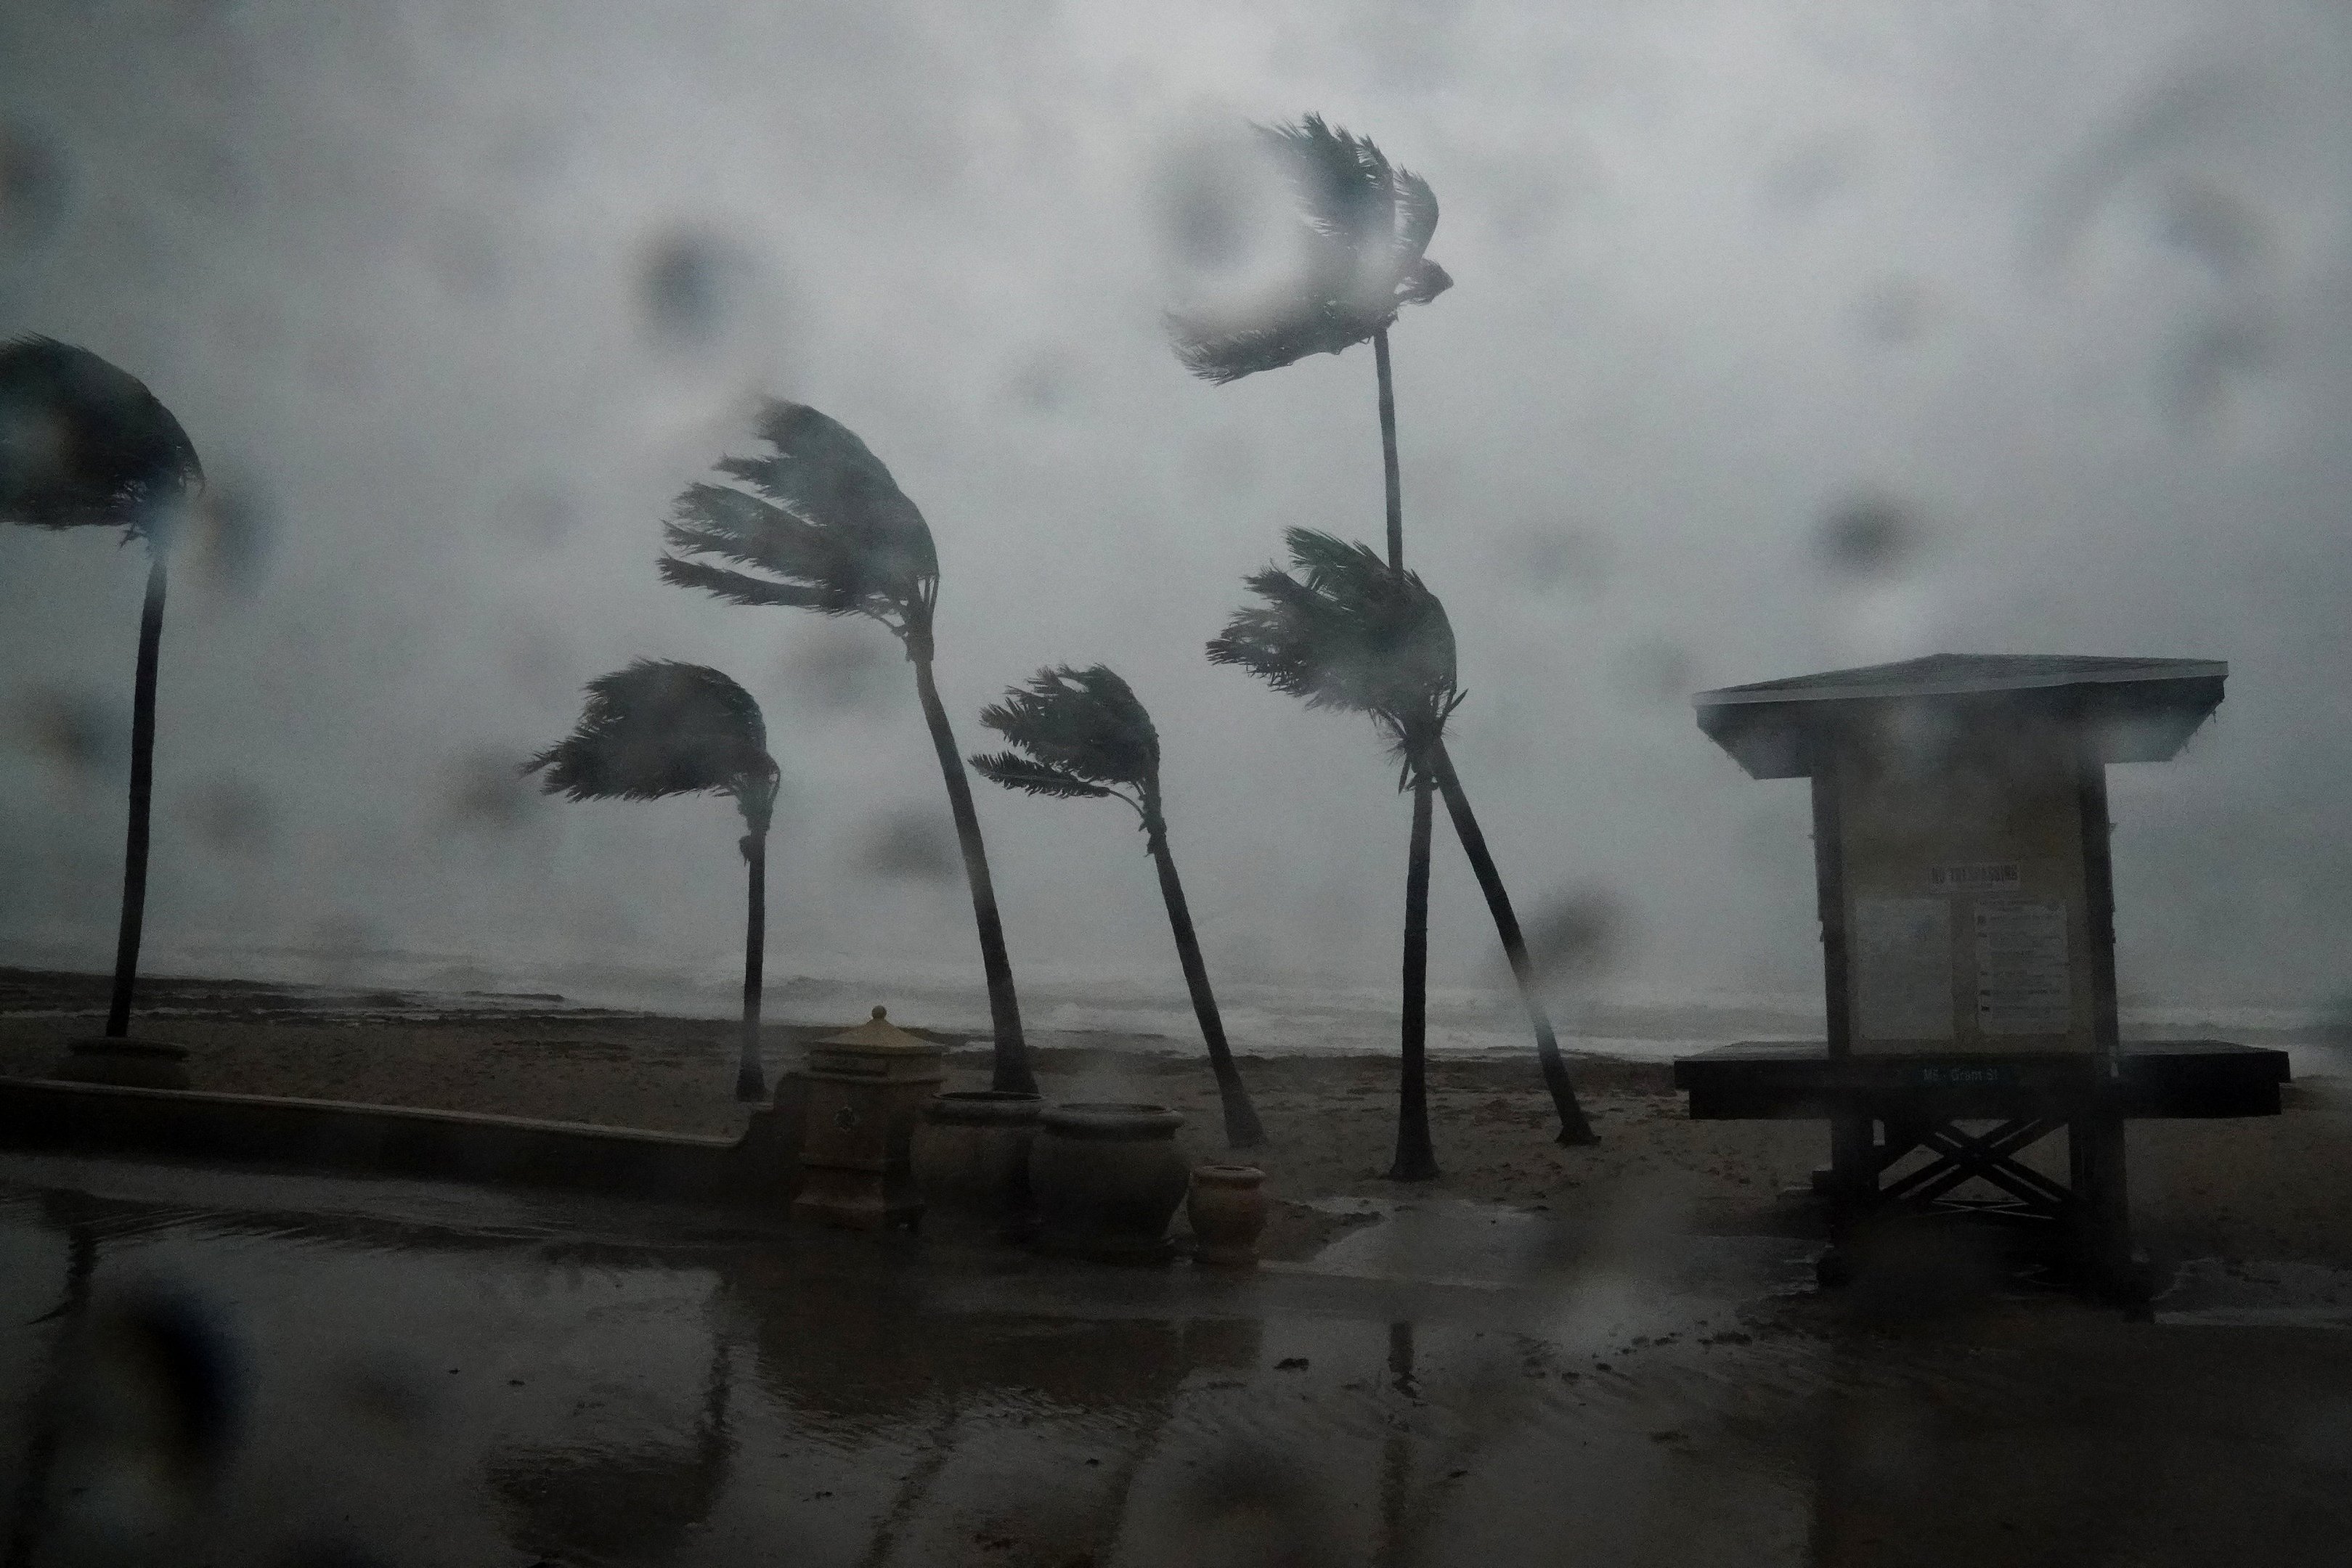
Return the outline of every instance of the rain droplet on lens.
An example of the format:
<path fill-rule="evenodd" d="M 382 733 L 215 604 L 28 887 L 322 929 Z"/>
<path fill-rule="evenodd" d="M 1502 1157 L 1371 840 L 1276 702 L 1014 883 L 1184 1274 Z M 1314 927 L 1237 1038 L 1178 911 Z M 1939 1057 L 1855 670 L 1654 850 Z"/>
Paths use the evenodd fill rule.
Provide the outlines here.
<path fill-rule="evenodd" d="M 267 792 L 250 779 L 230 775 L 202 783 L 189 795 L 185 810 L 197 841 L 216 852 L 242 856 L 255 855 L 268 848 L 276 838 L 276 810 Z"/>
<path fill-rule="evenodd" d="M 1615 552 L 1608 539 L 1576 528 L 1532 525 L 1506 539 L 1501 546 L 1502 567 L 1520 587 L 1540 593 L 1562 589 L 1587 600 L 1597 598 L 1604 590 L 1615 569 Z"/>
<path fill-rule="evenodd" d="M 84 775 L 108 772 L 117 767 L 127 746 L 128 720 L 110 699 L 91 692 L 46 685 L 21 691 L 8 708 L 9 732 L 16 743 L 70 774 Z"/>
<path fill-rule="evenodd" d="M 1011 377 L 1012 394 L 1026 408 L 1040 413 L 1052 413 L 1063 411 L 1070 402 L 1076 386 L 1076 366 L 1069 354 L 1048 347 L 1034 353 Z"/>
<path fill-rule="evenodd" d="M 677 349 L 707 348 L 723 338 L 747 285 L 743 259 L 716 236 L 698 231 L 679 228 L 654 237 L 646 246 L 637 284 L 646 330 L 658 344 Z"/>
<path fill-rule="evenodd" d="M 187 539 L 207 583 L 234 594 L 248 593 L 265 570 L 277 540 L 277 517 L 266 492 L 252 476 L 234 473 L 211 478 L 181 523 L 190 536 Z"/>
<path fill-rule="evenodd" d="M 1569 893 L 1547 903 L 1528 923 L 1526 935 L 1529 956 L 1540 981 L 1549 986 L 1588 980 L 1616 960 L 1625 944 L 1625 922 L 1617 901 L 1604 892 L 1587 890 Z"/>
<path fill-rule="evenodd" d="M 506 831 L 521 826 L 541 804 L 518 768 L 520 758 L 493 748 L 479 748 L 461 756 L 451 765 L 447 806 L 447 817 L 458 827 Z"/>
<path fill-rule="evenodd" d="M 500 532 L 535 549 L 553 547 L 572 532 L 578 520 L 578 507 L 568 490 L 551 483 L 520 484 L 508 492 L 499 505 L 495 516 Z"/>
<path fill-rule="evenodd" d="M 865 869 L 886 877 L 940 882 L 957 874 L 956 846 L 948 826 L 932 811 L 921 809 L 905 809 L 885 813 L 868 825 L 861 857 Z"/>
<path fill-rule="evenodd" d="M 1895 347 L 1915 341 L 1923 334 L 1935 314 L 1936 303 L 1930 289 L 1915 278 L 1888 277 L 1868 290 L 1858 305 L 1858 319 L 1863 335 L 1873 341 Z"/>
<path fill-rule="evenodd" d="M 1920 531 L 1903 506 L 1884 496 L 1865 495 L 1853 497 L 1832 508 L 1819 526 L 1815 540 L 1817 557 L 1826 570 L 1847 577 L 1877 577 L 1894 573 L 1908 564 L 1921 543 Z"/>
<path fill-rule="evenodd" d="M 2244 391 L 2266 371 L 2277 347 L 2270 320 L 2259 310 L 2242 309 L 2192 323 L 2167 358 L 2164 394 L 2175 422 L 2187 427 L 2210 422 L 2225 412 L 2235 393 Z"/>
<path fill-rule="evenodd" d="M 107 1396 L 79 1403 L 100 1424 L 74 1445 L 79 1465 L 87 1466 L 85 1485 L 103 1487 L 121 1501 L 134 1502 L 148 1527 L 169 1523 L 169 1513 L 185 1508 L 218 1473 L 238 1437 L 244 1402 L 243 1373 L 224 1324 L 206 1303 L 178 1291 L 149 1287 L 101 1312 L 94 1321 L 85 1372 Z"/>
<path fill-rule="evenodd" d="M 62 219 L 69 196 L 70 178 L 65 157 L 54 141 L 27 123 L 0 120 L 0 253 L 27 251 L 47 241 Z"/>
<path fill-rule="evenodd" d="M 1620 650 L 1612 661 L 1611 674 L 1619 693 L 1632 703 L 1643 706 L 1663 702 L 1680 704 L 1693 690 L 1692 660 L 1686 650 L 1673 639 L 1661 636 L 1643 640 Z"/>
<path fill-rule="evenodd" d="M 2164 197 L 2158 220 L 2158 232 L 2167 242 L 2202 263 L 2219 278 L 2234 277 L 2260 257 L 2267 247 L 2266 225 L 2260 213 L 2236 193 L 2206 181 L 2176 184 Z"/>
<path fill-rule="evenodd" d="M 809 629 L 794 641 L 785 661 L 785 677 L 793 695 L 819 710 L 840 712 L 887 702 L 898 687 L 893 667 L 898 663 L 869 629 L 829 624 Z"/>

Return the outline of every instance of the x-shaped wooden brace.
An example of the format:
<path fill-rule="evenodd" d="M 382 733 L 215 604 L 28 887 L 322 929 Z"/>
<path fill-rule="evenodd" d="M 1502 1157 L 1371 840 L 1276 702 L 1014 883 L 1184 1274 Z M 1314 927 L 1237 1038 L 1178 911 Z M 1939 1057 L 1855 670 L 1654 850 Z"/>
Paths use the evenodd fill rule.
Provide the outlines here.
<path fill-rule="evenodd" d="M 2062 1214 L 2078 1200 L 2069 1188 L 2015 1161 L 2013 1155 L 2067 1124 L 2063 1118 L 2032 1117 L 2008 1120 L 1982 1135 L 1969 1134 L 1951 1123 L 1909 1124 L 1899 1134 L 1892 1125 L 1878 1162 L 1878 1175 L 1916 1148 L 1924 1148 L 1939 1157 L 1878 1190 L 1878 1200 L 1926 1207 L 1973 1178 L 1981 1178 L 2040 1213 Z"/>

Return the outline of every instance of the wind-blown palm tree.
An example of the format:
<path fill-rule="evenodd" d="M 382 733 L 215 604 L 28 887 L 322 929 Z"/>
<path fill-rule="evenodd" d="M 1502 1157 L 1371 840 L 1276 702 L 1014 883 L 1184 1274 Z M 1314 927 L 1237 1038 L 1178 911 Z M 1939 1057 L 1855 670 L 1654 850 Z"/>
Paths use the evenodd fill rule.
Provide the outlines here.
<path fill-rule="evenodd" d="M 1331 126 L 1310 113 L 1296 124 L 1253 128 L 1283 166 L 1296 199 L 1303 262 L 1293 277 L 1272 292 L 1228 309 L 1170 313 L 1167 319 L 1177 354 L 1192 372 L 1220 385 L 1318 353 L 1338 353 L 1369 340 L 1374 348 L 1383 461 L 1388 565 L 1396 573 L 1404 570 L 1400 468 L 1388 329 L 1405 305 L 1428 303 L 1452 286 L 1450 275 L 1424 254 L 1438 224 L 1439 205 L 1428 182 L 1391 162 L 1369 139 Z M 1596 1141 L 1577 1101 L 1513 906 L 1442 739 L 1430 758 L 1430 768 L 1494 920 L 1528 1018 L 1564 1145 Z"/>
<path fill-rule="evenodd" d="M 1318 353 L 1338 353 L 1369 340 L 1374 346 L 1387 489 L 1387 536 L 1390 565 L 1402 570 L 1402 541 L 1393 392 L 1388 331 L 1405 305 L 1429 303 L 1453 285 L 1449 274 L 1424 254 L 1439 221 L 1439 204 L 1427 181 L 1391 162 L 1370 139 L 1336 129 L 1312 112 L 1295 124 L 1253 127 L 1282 166 L 1297 196 L 1303 263 L 1290 279 L 1269 294 L 1219 310 L 1170 312 L 1166 319 L 1180 359 L 1198 376 L 1223 384 Z"/>
<path fill-rule="evenodd" d="M 779 769 L 767 750 L 763 719 L 756 701 L 728 675 L 706 665 L 642 659 L 589 683 L 582 718 L 572 733 L 529 759 L 521 771 L 541 774 L 542 791 L 572 799 L 647 800 L 685 794 L 713 793 L 732 799 L 747 827 L 738 845 L 749 871 L 741 1025 L 736 1089 L 738 1099 L 759 1100 L 765 1092 L 759 1046 L 764 946 L 766 843 L 779 783 Z"/>
<path fill-rule="evenodd" d="M 707 591 L 733 604 L 807 608 L 831 617 L 862 615 L 878 622 L 898 637 L 914 669 L 918 694 L 943 776 L 974 908 L 994 1030 L 993 1085 L 1002 1092 L 1035 1092 L 993 886 L 969 780 L 933 676 L 933 620 L 939 585 L 937 556 L 926 520 L 877 457 L 845 426 L 806 405 L 769 399 L 761 407 L 754 428 L 772 451 L 762 457 L 724 457 L 716 467 L 740 485 L 696 483 L 678 497 L 664 534 L 673 551 L 657 561 L 664 581 Z M 696 556 L 713 556 L 734 566 L 717 566 Z"/>
<path fill-rule="evenodd" d="M 1264 603 L 1238 610 L 1207 650 L 1211 663 L 1241 666 L 1310 706 L 1367 714 L 1401 761 L 1400 788 L 1412 794 L 1402 967 L 1402 1063 L 1398 1136 L 1390 1178 L 1405 1181 L 1431 1180 L 1438 1175 L 1429 1130 L 1425 1071 L 1427 925 L 1434 755 L 1447 721 L 1465 695 L 1457 689 L 1454 638 L 1443 605 L 1416 575 L 1394 571 L 1370 548 L 1302 528 L 1285 535 L 1296 575 L 1271 566 L 1244 580 Z"/>
<path fill-rule="evenodd" d="M 1117 798 L 1134 809 L 1156 868 L 1181 967 L 1218 1085 L 1228 1145 L 1238 1149 L 1264 1144 L 1265 1133 L 1230 1051 L 1170 844 L 1160 780 L 1160 743 L 1152 720 L 1124 679 L 1098 664 L 1082 671 L 1066 665 L 1041 670 L 1024 687 L 1009 687 L 1003 702 L 982 710 L 982 724 L 1006 737 L 1013 749 L 970 758 L 976 771 L 1002 785 L 1046 798 Z"/>
<path fill-rule="evenodd" d="M 142 938 L 150 833 L 157 684 L 172 525 L 205 481 L 197 454 L 179 422 L 141 382 L 92 353 L 44 338 L 28 336 L 0 346 L 0 519 L 40 528 L 118 527 L 147 546 L 149 565 L 136 661 L 124 878 L 115 968 L 105 1031 L 108 1038 L 126 1037 Z"/>

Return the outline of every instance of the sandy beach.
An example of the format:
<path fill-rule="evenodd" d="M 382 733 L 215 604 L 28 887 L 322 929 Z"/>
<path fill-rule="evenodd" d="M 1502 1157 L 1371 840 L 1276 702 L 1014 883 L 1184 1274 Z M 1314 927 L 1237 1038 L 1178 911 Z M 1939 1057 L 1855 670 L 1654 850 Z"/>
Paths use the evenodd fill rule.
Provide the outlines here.
<path fill-rule="evenodd" d="M 1577 1055 L 1571 1068 L 1601 1140 L 1597 1147 L 1565 1149 L 1551 1140 L 1552 1116 L 1530 1053 L 1527 1060 L 1434 1060 L 1431 1106 L 1442 1179 L 1408 1189 L 1382 1179 L 1393 1141 L 1395 1061 L 1376 1056 L 1243 1057 L 1242 1068 L 1269 1133 L 1269 1145 L 1251 1153 L 1280 1205 L 1267 1247 L 1274 1256 L 1302 1256 L 1347 1224 L 1348 1198 L 1461 1197 L 1573 1218 L 1640 1210 L 1696 1233 L 1813 1235 L 1820 1220 L 1801 1189 L 1826 1155 L 1826 1128 L 1815 1123 L 1691 1122 L 1664 1065 Z M 143 981 L 135 1035 L 184 1046 L 194 1088 L 468 1111 L 720 1135 L 739 1132 L 748 1113 L 731 1098 L 734 1032 L 728 1021 L 565 1006 L 560 998 L 487 995 L 459 998 L 161 977 Z M 2133 1124 L 2129 1155 L 2136 1235 L 2159 1266 L 2199 1257 L 2352 1266 L 2352 1198 L 2339 1175 L 2352 1166 L 2352 1082 L 2319 1073 L 2290 1087 L 2278 1118 Z M 1224 1155 L 1213 1087 L 1196 1045 L 1174 1039 L 1038 1033 L 1031 1043 L 1046 1099 L 1133 1099 L 1173 1106 L 1189 1118 L 1181 1138 L 1195 1160 Z M 0 969 L 0 1073 L 46 1076 L 68 1040 L 96 1032 L 105 999 L 102 977 Z M 797 1064 L 803 1044 L 841 1025 L 771 1025 L 764 1032 L 771 1077 Z M 950 1089 L 987 1086 L 986 1042 L 946 1035 Z"/>

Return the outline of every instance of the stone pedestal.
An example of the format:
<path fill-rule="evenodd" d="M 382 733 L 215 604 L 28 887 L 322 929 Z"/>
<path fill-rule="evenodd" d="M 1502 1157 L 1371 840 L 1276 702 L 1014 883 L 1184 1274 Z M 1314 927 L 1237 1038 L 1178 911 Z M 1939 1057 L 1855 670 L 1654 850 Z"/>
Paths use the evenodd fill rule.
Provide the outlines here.
<path fill-rule="evenodd" d="M 884 1008 L 876 1007 L 867 1024 L 812 1045 L 802 1078 L 804 1096 L 802 1149 L 803 1186 L 793 1205 L 794 1216 L 841 1228 L 873 1229 L 918 1221 L 923 1207 L 910 1174 L 910 1144 L 917 1122 L 942 1082 L 944 1047 L 916 1038 L 888 1022 Z"/>

